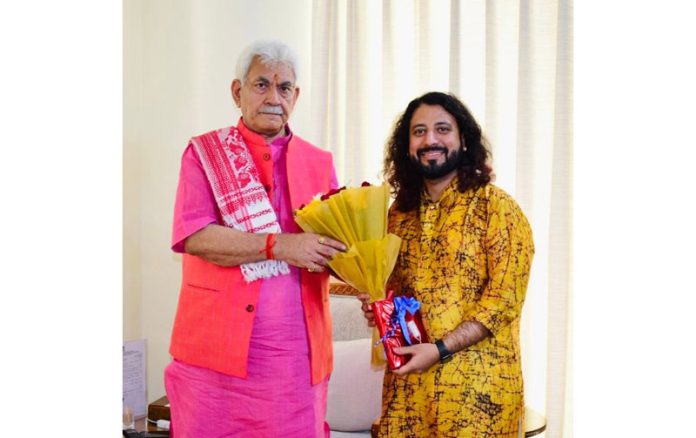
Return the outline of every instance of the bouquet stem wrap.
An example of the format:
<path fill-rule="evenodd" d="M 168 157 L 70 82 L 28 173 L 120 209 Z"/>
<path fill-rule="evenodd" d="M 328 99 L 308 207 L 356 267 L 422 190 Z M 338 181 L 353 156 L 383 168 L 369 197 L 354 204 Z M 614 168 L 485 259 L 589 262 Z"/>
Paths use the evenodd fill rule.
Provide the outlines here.
<path fill-rule="evenodd" d="M 389 291 L 387 298 L 373 302 L 371 307 L 375 317 L 375 322 L 381 336 L 379 342 L 383 343 L 387 363 L 390 369 L 394 370 L 399 368 L 408 362 L 409 358 L 395 353 L 393 348 L 428 342 L 428 338 L 423 325 L 419 310 L 421 304 L 412 297 L 393 296 L 393 291 Z"/>

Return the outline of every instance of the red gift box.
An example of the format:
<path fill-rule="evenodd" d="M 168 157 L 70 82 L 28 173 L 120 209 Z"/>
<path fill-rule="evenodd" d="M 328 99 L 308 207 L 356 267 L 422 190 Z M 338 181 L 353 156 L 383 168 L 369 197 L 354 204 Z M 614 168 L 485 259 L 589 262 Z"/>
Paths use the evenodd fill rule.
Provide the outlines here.
<path fill-rule="evenodd" d="M 428 342 L 428 338 L 423 325 L 420 312 L 417 310 L 412 313 L 413 308 L 405 311 L 402 308 L 403 319 L 401 322 L 396 308 L 401 306 L 394 303 L 393 291 L 389 291 L 387 298 L 382 300 L 376 301 L 370 305 L 375 317 L 375 322 L 377 326 L 385 352 L 388 365 L 391 370 L 396 370 L 408 362 L 411 356 L 405 356 L 394 353 L 393 348 Z M 404 322 L 408 331 L 409 339 L 412 342 L 409 344 L 404 335 L 402 325 Z M 396 298 L 408 300 L 409 303 L 419 303 L 412 298 L 398 297 Z"/>

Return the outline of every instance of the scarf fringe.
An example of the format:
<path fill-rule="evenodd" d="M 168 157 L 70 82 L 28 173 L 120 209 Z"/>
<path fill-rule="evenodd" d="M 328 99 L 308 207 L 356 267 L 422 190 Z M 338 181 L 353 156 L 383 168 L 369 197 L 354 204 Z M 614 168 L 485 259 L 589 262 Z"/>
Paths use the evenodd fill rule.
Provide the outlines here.
<path fill-rule="evenodd" d="M 290 271 L 287 263 L 282 261 L 274 260 L 267 260 L 263 261 L 250 263 L 240 265 L 241 271 L 244 278 L 247 283 L 263 278 L 269 278 L 280 275 L 289 274 Z"/>

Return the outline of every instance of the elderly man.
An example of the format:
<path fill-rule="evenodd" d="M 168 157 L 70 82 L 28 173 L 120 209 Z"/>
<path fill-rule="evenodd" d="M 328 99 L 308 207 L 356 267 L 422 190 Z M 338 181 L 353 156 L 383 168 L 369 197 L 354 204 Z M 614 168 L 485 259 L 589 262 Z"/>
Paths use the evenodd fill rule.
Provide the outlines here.
<path fill-rule="evenodd" d="M 327 237 L 301 232 L 293 219 L 293 211 L 317 194 L 338 187 L 331 154 L 306 142 L 292 132 L 287 122 L 299 95 L 296 55 L 284 43 L 262 41 L 251 45 L 239 58 L 231 95 L 243 114 L 237 124 L 192 138 L 183 154 L 175 207 L 172 250 L 183 253 L 183 278 L 169 350 L 174 359 L 165 370 L 165 385 L 171 406 L 172 432 L 175 438 L 233 436 L 256 437 L 280 436 L 297 437 L 329 436 L 325 418 L 328 377 L 332 369 L 331 328 L 328 299 L 327 261 L 339 251 L 345 251 L 344 245 Z"/>
<path fill-rule="evenodd" d="M 491 170 L 487 164 L 488 154 L 480 128 L 466 107 L 454 96 L 433 91 L 413 100 L 399 120 L 387 145 L 385 175 L 395 191 L 395 201 L 390 210 L 389 230 L 403 238 L 399 258 L 390 280 L 390 287 L 399 293 L 413 296 L 420 301 L 424 325 L 432 342 L 394 349 L 396 353 L 410 356 L 409 362 L 398 370 L 385 372 L 380 437 L 517 437 L 522 434 L 524 409 L 519 340 L 519 319 L 525 295 L 534 248 L 529 224 L 515 201 L 501 189 L 491 184 Z M 367 306 L 368 295 L 360 295 L 369 325 L 374 325 L 374 316 Z"/>

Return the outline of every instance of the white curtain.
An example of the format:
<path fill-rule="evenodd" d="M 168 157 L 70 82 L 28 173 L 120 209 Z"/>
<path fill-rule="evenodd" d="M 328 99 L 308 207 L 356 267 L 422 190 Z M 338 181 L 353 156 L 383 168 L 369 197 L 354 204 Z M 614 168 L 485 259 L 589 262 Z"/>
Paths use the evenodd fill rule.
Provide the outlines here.
<path fill-rule="evenodd" d="M 571 437 L 571 301 L 570 272 L 572 185 L 572 0 L 511 1 L 507 0 L 385 0 L 381 2 L 366 0 L 312 0 L 311 93 L 309 137 L 333 151 L 340 182 L 355 185 L 363 180 L 378 181 L 381 168 L 384 144 L 395 120 L 410 100 L 429 90 L 451 91 L 463 100 L 482 126 L 492 148 L 497 184 L 515 197 L 528 216 L 534 232 L 536 251 L 522 322 L 523 365 L 527 405 L 547 415 L 547 437 Z"/>

